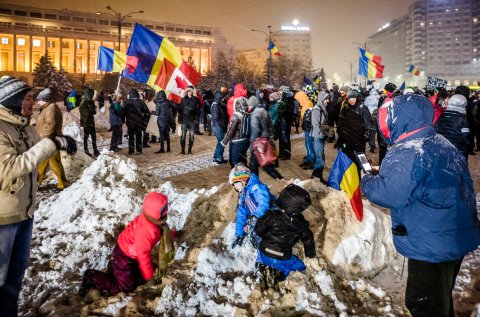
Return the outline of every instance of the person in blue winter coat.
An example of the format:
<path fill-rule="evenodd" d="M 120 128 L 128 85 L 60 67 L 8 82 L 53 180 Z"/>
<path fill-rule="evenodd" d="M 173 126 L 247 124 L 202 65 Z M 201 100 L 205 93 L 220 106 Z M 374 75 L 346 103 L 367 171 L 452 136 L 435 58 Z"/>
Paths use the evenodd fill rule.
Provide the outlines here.
<path fill-rule="evenodd" d="M 243 164 L 239 162 L 231 171 L 229 175 L 229 182 L 239 194 L 237 209 L 235 239 L 232 245 L 232 248 L 242 245 L 244 240 L 247 235 L 251 235 L 254 228 L 259 218 L 263 216 L 271 207 L 272 197 L 267 186 L 261 182 L 255 174 L 251 173 L 249 169 Z"/>
<path fill-rule="evenodd" d="M 472 180 L 463 154 L 454 147 L 446 138 L 436 133 L 432 125 L 434 111 L 428 99 L 419 95 L 403 95 L 393 99 L 392 104 L 379 108 L 379 130 L 391 148 L 382 162 L 378 175 L 368 174 L 363 176 L 361 182 L 361 190 L 370 201 L 391 210 L 393 240 L 396 250 L 408 259 L 408 278 L 405 299 L 407 307 L 413 316 L 453 316 L 452 290 L 463 258 L 466 254 L 476 249 L 480 243 L 480 225 L 476 212 L 476 203 Z"/>

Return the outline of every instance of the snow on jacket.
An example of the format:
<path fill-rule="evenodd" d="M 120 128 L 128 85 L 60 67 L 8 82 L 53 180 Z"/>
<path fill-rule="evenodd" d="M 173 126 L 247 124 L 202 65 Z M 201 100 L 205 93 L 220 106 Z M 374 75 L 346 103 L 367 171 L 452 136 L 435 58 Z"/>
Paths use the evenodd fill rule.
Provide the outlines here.
<path fill-rule="evenodd" d="M 234 95 L 231 97 L 229 99 L 227 103 L 227 110 L 229 117 L 229 121 L 233 120 L 232 119 L 233 114 L 235 110 L 234 107 L 234 103 L 235 99 L 241 97 L 245 97 L 247 96 L 247 92 L 243 84 L 239 83 L 241 84 L 237 84 L 234 89 Z"/>
<path fill-rule="evenodd" d="M 150 112 L 146 104 L 143 100 L 136 98 L 129 98 L 125 103 L 125 109 L 126 124 L 128 128 L 134 129 L 136 128 L 141 130 L 145 130 L 148 124 L 149 119 L 150 115 Z"/>
<path fill-rule="evenodd" d="M 265 254 L 270 257 L 281 260 L 288 260 L 292 255 L 292 247 L 301 240 L 304 246 L 305 256 L 311 258 L 315 256 L 315 245 L 313 233 L 309 228 L 309 224 L 301 213 L 297 214 L 289 214 L 276 208 L 268 211 L 259 219 L 255 227 L 255 231 L 261 238 L 259 249 Z"/>
<path fill-rule="evenodd" d="M 434 263 L 457 260 L 478 247 L 480 243 L 480 225 L 476 212 L 476 203 L 472 180 L 464 156 L 449 142 L 442 136 L 436 133 L 432 126 L 434 111 L 430 103 L 425 97 L 417 95 L 405 95 L 394 98 L 393 102 L 387 110 L 386 128 L 382 131 L 387 131 L 386 141 L 393 145 L 387 153 L 383 161 L 378 175 L 367 175 L 362 178 L 361 189 L 368 199 L 376 204 L 391 209 L 393 240 L 397 251 L 405 257 Z"/>
<path fill-rule="evenodd" d="M 165 93 L 166 92 L 162 90 L 157 93 L 156 98 L 156 108 L 155 113 L 157 116 L 157 123 L 160 127 L 164 127 L 168 126 L 170 122 L 172 117 L 171 112 L 171 107 L 170 102 L 167 98 Z"/>
<path fill-rule="evenodd" d="M 118 101 L 116 101 L 112 103 L 109 110 L 110 114 L 109 121 L 110 121 L 110 125 L 115 125 L 119 126 L 122 125 L 122 120 L 124 115 L 124 111 L 121 105 Z"/>
<path fill-rule="evenodd" d="M 247 184 L 244 189 L 239 195 L 236 220 L 236 230 L 235 232 L 236 236 L 243 236 L 246 234 L 244 228 L 249 218 L 253 217 L 260 218 L 269 210 L 271 203 L 271 199 L 272 197 L 268 188 L 264 183 L 262 183 L 256 175 L 252 173 Z"/>
<path fill-rule="evenodd" d="M 95 122 L 94 117 L 95 113 L 96 115 L 95 104 L 93 100 L 94 91 L 90 88 L 84 88 L 82 99 L 80 103 L 79 109 L 80 115 L 80 127 L 95 127 Z"/>
<path fill-rule="evenodd" d="M 263 137 L 270 138 L 273 136 L 272 127 L 272 123 L 269 114 L 265 108 L 263 104 L 260 103 L 254 107 L 251 111 L 250 118 L 250 123 L 251 129 L 250 142 L 252 143 L 256 138 Z"/>
<path fill-rule="evenodd" d="M 19 222 L 33 216 L 35 205 L 38 173 L 37 166 L 52 156 L 57 150 L 55 144 L 51 139 L 47 138 L 40 141 L 34 127 L 30 126 L 28 118 L 15 114 L 10 110 L 0 105 L 0 208 L 0 225 L 5 225 Z"/>
<path fill-rule="evenodd" d="M 326 107 L 323 102 L 328 96 L 327 92 L 323 92 L 319 93 L 317 104 L 315 106 L 312 111 L 312 117 L 311 121 L 312 125 L 311 132 L 311 136 L 317 138 L 324 139 L 325 135 L 321 132 L 320 127 L 321 125 L 326 123 L 328 118 L 327 111 Z"/>
<path fill-rule="evenodd" d="M 222 102 L 223 96 L 222 92 L 217 92 L 214 97 L 214 99 L 211 106 L 211 116 L 212 116 L 211 120 L 212 128 L 219 128 L 224 131 L 227 129 L 229 119 L 225 104 Z"/>
<path fill-rule="evenodd" d="M 470 132 L 467 120 L 465 107 L 467 100 L 464 98 L 465 104 L 460 106 L 454 105 L 449 102 L 447 106 L 447 110 L 441 114 L 436 123 L 435 126 L 437 133 L 442 135 L 448 140 L 461 152 L 465 155 L 467 155 L 469 151 L 469 138 Z M 450 100 L 454 99 L 452 97 Z"/>
<path fill-rule="evenodd" d="M 42 110 L 37 120 L 36 131 L 40 138 L 50 138 L 57 135 L 62 135 L 63 123 L 63 116 L 62 112 L 58 106 L 54 103 L 46 103 L 40 107 Z"/>
<path fill-rule="evenodd" d="M 118 244 L 120 248 L 129 258 L 137 260 L 139 268 L 144 280 L 150 280 L 154 274 L 154 269 L 151 260 L 150 254 L 153 248 L 161 239 L 161 230 L 157 225 L 147 220 L 143 213 L 142 213 L 133 220 L 128 225 L 120 234 L 118 238 Z"/>

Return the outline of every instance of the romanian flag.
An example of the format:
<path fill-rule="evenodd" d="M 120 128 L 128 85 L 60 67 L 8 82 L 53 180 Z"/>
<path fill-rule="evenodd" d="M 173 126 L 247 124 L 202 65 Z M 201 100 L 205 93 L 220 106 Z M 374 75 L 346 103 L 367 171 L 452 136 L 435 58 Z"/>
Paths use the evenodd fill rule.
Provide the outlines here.
<path fill-rule="evenodd" d="M 413 65 L 410 65 L 409 72 L 416 76 L 419 76 L 420 74 L 420 70 Z"/>
<path fill-rule="evenodd" d="M 275 45 L 273 41 L 270 41 L 267 49 L 268 50 L 274 55 L 281 56 L 281 54 L 278 50 L 278 49 Z"/>
<path fill-rule="evenodd" d="M 340 190 L 340 189 L 346 192 L 350 200 L 352 208 L 358 220 L 362 222 L 363 216 L 363 207 L 359 176 L 356 164 L 346 155 L 340 150 L 339 150 L 328 179 L 328 186 Z"/>
<path fill-rule="evenodd" d="M 127 62 L 127 55 L 116 50 L 102 46 L 99 46 L 98 58 L 97 69 L 98 70 L 109 72 L 122 72 L 126 68 Z"/>
<path fill-rule="evenodd" d="M 383 78 L 383 73 L 384 67 L 381 63 L 382 59 L 380 56 L 374 55 L 368 52 L 361 48 L 359 48 L 360 53 L 359 64 L 359 75 L 364 76 L 368 78 Z"/>

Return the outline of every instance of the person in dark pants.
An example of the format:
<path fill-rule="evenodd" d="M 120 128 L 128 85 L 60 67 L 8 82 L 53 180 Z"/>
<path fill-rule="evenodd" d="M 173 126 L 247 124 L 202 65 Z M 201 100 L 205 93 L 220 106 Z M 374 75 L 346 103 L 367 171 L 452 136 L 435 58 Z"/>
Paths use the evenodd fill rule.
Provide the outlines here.
<path fill-rule="evenodd" d="M 170 136 L 169 134 L 170 130 L 170 126 L 169 124 L 171 120 L 171 106 L 169 101 L 166 96 L 165 91 L 162 90 L 157 93 L 156 100 L 156 107 L 157 123 L 159 130 L 159 137 L 160 147 L 159 151 L 154 153 L 165 153 L 164 144 L 165 140 L 167 145 L 166 152 L 170 152 Z"/>
<path fill-rule="evenodd" d="M 200 114 L 200 106 L 198 98 L 195 95 L 195 91 L 193 87 L 189 86 L 185 91 L 185 95 L 182 99 L 181 103 L 178 110 L 179 119 L 179 123 L 181 123 L 182 134 L 180 139 L 181 149 L 181 153 L 179 154 L 185 155 L 186 135 L 188 131 L 189 135 L 188 154 L 192 154 L 192 149 L 194 141 L 195 131 L 195 123 Z"/>
<path fill-rule="evenodd" d="M 378 174 L 362 174 L 361 187 L 362 192 L 371 202 L 391 210 L 393 242 L 397 251 L 408 259 L 408 277 L 405 298 L 406 305 L 412 316 L 454 316 L 452 297 L 452 291 L 459 268 L 464 256 L 477 248 L 480 243 L 480 223 L 477 217 L 476 202 L 473 184 L 464 155 L 442 136 L 437 134 L 433 126 L 434 109 L 428 99 L 419 95 L 405 95 L 394 98 L 391 103 L 383 106 L 379 109 L 379 123 L 380 129 L 386 142 L 391 146 L 383 161 Z"/>
<path fill-rule="evenodd" d="M 128 98 L 125 104 L 125 112 L 126 122 L 128 130 L 128 136 L 129 150 L 128 154 L 134 154 L 136 149 L 137 154 L 142 154 L 142 134 L 146 127 L 148 122 L 145 118 L 150 117 L 150 112 L 144 101 L 140 99 L 139 92 L 135 89 L 131 89 L 128 95 Z"/>
<path fill-rule="evenodd" d="M 211 124 L 212 130 L 215 135 L 217 139 L 217 143 L 213 157 L 213 161 L 218 164 L 222 164 L 227 162 L 223 157 L 224 147 L 221 143 L 224 137 L 225 131 L 227 130 L 228 122 L 228 115 L 226 105 L 223 101 L 224 97 L 223 93 L 219 89 L 215 94 L 211 107 Z"/>
<path fill-rule="evenodd" d="M 279 146 L 279 159 L 284 160 L 291 160 L 291 139 L 290 141 L 291 128 L 294 120 L 294 116 L 295 100 L 292 93 L 288 87 L 284 87 L 282 94 L 282 100 L 285 105 L 285 109 L 282 114 L 280 125 Z"/>
<path fill-rule="evenodd" d="M 95 157 L 101 155 L 97 148 L 96 139 L 96 133 L 94 115 L 96 114 L 95 105 L 93 100 L 94 92 L 91 88 L 85 86 L 83 93 L 82 99 L 79 107 L 80 117 L 80 126 L 84 128 L 84 150 L 85 154 L 91 156 L 90 152 L 88 148 L 88 138 L 91 137 L 93 150 L 93 154 Z"/>
<path fill-rule="evenodd" d="M 120 94 L 115 96 L 115 101 L 111 104 L 110 109 L 110 122 L 112 133 L 110 146 L 110 150 L 116 152 L 120 150 L 118 147 L 119 142 L 121 139 L 122 130 L 121 126 L 122 126 L 123 109 L 121 103 L 122 98 Z"/>
<path fill-rule="evenodd" d="M 467 100 L 466 113 L 466 117 L 468 124 L 469 129 L 473 133 L 470 133 L 469 138 L 468 154 L 471 155 L 477 155 L 474 151 L 475 147 L 475 135 L 472 131 L 477 131 L 476 130 L 474 115 L 474 106 L 472 98 L 470 98 L 470 88 L 466 86 L 458 86 L 455 90 L 455 94 L 459 94 L 464 96 Z"/>

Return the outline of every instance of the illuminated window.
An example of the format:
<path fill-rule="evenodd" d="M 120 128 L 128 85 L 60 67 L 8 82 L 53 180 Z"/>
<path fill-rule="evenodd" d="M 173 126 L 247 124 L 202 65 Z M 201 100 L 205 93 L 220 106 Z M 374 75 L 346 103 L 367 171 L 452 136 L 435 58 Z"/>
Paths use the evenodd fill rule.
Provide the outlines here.
<path fill-rule="evenodd" d="M 9 69 L 10 61 L 10 52 L 6 51 L 2 51 L 0 54 L 0 71 L 7 71 L 12 69 Z"/>
<path fill-rule="evenodd" d="M 41 43 L 42 42 L 38 39 L 33 39 L 32 42 L 32 46 L 35 47 L 40 47 Z"/>
<path fill-rule="evenodd" d="M 51 48 L 55 48 L 55 42 L 50 40 L 48 42 L 48 47 Z"/>
<path fill-rule="evenodd" d="M 25 52 L 21 51 L 20 51 L 18 52 L 17 53 L 17 71 L 23 72 L 25 71 L 26 61 L 26 56 Z"/>
<path fill-rule="evenodd" d="M 83 49 L 83 46 L 81 42 L 76 42 L 76 49 Z"/>
<path fill-rule="evenodd" d="M 9 38 L 6 37 L 2 37 L 1 40 L 1 44 L 9 44 Z"/>
<path fill-rule="evenodd" d="M 25 46 L 25 39 L 23 38 L 18 38 L 17 41 L 17 45 L 21 46 Z"/>

